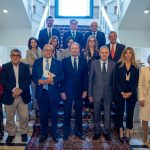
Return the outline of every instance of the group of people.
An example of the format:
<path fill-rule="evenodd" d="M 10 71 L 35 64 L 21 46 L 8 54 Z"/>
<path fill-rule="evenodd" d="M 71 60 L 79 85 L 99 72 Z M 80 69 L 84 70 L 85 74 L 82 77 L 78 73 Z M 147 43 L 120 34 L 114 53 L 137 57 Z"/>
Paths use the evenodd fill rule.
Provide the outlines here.
<path fill-rule="evenodd" d="M 19 118 L 22 142 L 28 142 L 28 122 L 29 118 L 28 113 L 28 103 L 32 100 L 35 111 L 40 118 L 40 136 L 39 141 L 42 142 L 46 141 L 48 134 L 48 120 L 51 119 L 51 135 L 54 142 L 58 141 L 57 127 L 59 103 L 61 98 L 64 102 L 64 109 L 63 140 L 68 140 L 70 135 L 71 129 L 70 120 L 73 107 L 75 111 L 75 115 L 74 136 L 83 139 L 85 138 L 82 129 L 82 114 L 83 100 L 85 100 L 88 107 L 92 104 L 94 113 L 93 116 L 94 131 L 93 140 L 98 140 L 103 132 L 104 137 L 109 141 L 111 140 L 111 105 L 113 100 L 115 104 L 115 125 L 118 130 L 118 137 L 121 142 L 130 142 L 130 131 L 133 127 L 133 119 L 134 109 L 137 99 L 137 90 L 139 86 L 139 98 L 141 107 L 140 111 L 144 132 L 144 141 L 147 142 L 148 130 L 149 113 L 150 75 L 149 77 L 150 66 L 141 69 L 140 78 L 139 77 L 139 69 L 135 59 L 135 54 L 133 49 L 117 42 L 117 34 L 114 30 L 109 33 L 109 38 L 110 42 L 107 46 L 104 33 L 97 30 L 98 26 L 96 22 L 91 22 L 91 31 L 87 32 L 84 36 L 77 29 L 78 22 L 74 19 L 70 21 L 70 31 L 64 33 L 63 40 L 63 46 L 64 50 L 59 50 L 61 40 L 59 31 L 53 28 L 54 20 L 52 16 L 49 16 L 46 21 L 48 27 L 40 31 L 38 40 L 35 38 L 30 38 L 28 42 L 27 59 L 27 64 L 21 63 L 21 51 L 17 49 L 13 49 L 10 54 L 11 61 L 9 63 L 3 64 L 0 79 L 2 86 L 1 90 L 2 96 L 0 102 L 4 104 L 6 113 L 6 129 L 8 133 L 6 144 L 10 145 L 15 137 L 16 128 L 14 118 L 17 110 Z M 102 120 L 101 113 L 103 105 L 104 117 L 104 127 L 102 130 L 100 125 Z M 124 113 L 126 107 L 126 129 L 123 124 L 124 120 Z M 3 137 L 3 125 L 1 122 L 0 132 L 0 136 Z M 30 84 L 31 86 L 31 97 L 30 94 Z M 150 56 L 148 59 L 150 65 Z"/>

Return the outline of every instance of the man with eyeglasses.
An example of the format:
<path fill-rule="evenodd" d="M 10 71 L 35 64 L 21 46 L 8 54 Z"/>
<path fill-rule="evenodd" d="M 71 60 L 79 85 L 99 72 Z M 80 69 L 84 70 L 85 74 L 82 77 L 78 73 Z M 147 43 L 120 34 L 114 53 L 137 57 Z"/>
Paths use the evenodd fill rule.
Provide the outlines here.
<path fill-rule="evenodd" d="M 6 140 L 6 144 L 9 145 L 10 145 L 15 137 L 16 129 L 15 120 L 16 110 L 18 113 L 20 125 L 22 142 L 27 142 L 28 140 L 28 135 L 27 137 L 28 129 L 28 122 L 29 118 L 28 113 L 28 104 L 31 100 L 30 92 L 29 88 L 30 84 L 30 73 L 29 69 L 27 65 L 21 62 L 20 63 L 21 58 L 21 54 L 20 50 L 16 49 L 13 49 L 10 54 L 11 62 L 9 62 L 3 65 L 1 74 L 0 79 L 3 86 L 2 102 L 5 106 L 6 118 L 6 129 L 8 133 L 8 136 Z"/>
<path fill-rule="evenodd" d="M 52 129 L 51 127 L 51 135 L 54 142 L 58 142 L 57 127 L 58 109 L 60 97 L 60 81 L 61 83 L 64 78 L 64 75 L 62 67 L 60 62 L 54 58 L 53 59 L 54 50 L 53 46 L 48 44 L 46 44 L 43 49 L 43 57 L 40 58 L 35 60 L 33 66 L 32 74 L 32 78 L 33 82 L 37 85 L 36 96 L 37 101 L 39 106 L 40 118 L 41 131 L 40 132 L 40 142 L 45 142 L 48 137 L 48 122 L 49 112 L 51 116 Z"/>

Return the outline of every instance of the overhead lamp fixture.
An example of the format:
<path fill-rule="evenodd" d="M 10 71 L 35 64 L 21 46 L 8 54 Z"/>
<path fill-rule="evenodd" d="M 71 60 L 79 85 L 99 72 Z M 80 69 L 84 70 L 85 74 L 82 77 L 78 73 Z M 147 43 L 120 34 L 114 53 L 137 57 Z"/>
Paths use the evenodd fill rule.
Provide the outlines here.
<path fill-rule="evenodd" d="M 7 14 L 9 12 L 7 11 L 9 10 L 5 9 L 4 8 L 3 13 Z"/>
<path fill-rule="evenodd" d="M 144 12 L 146 14 L 148 14 L 150 11 L 149 9 L 145 9 Z"/>

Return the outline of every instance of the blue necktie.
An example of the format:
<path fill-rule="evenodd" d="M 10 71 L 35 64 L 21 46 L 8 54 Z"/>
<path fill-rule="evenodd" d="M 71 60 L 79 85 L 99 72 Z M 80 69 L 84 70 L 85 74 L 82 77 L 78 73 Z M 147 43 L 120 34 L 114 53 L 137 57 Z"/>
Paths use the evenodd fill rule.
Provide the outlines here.
<path fill-rule="evenodd" d="M 46 60 L 46 68 L 45 69 L 49 71 L 49 63 L 47 58 Z M 44 84 L 46 85 L 43 85 L 43 88 L 47 90 L 48 90 L 48 84 Z"/>

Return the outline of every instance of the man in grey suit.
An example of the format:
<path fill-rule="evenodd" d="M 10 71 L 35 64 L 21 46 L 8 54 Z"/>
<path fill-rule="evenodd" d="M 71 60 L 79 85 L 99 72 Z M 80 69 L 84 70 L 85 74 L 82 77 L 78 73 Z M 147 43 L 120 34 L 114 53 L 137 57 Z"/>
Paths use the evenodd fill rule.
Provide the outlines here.
<path fill-rule="evenodd" d="M 94 61 L 91 64 L 89 75 L 89 90 L 88 88 L 89 95 L 89 99 L 91 103 L 94 103 L 94 120 L 93 118 L 94 124 L 94 133 L 93 140 L 98 140 L 100 137 L 101 131 L 100 127 L 101 115 L 101 105 L 103 105 L 104 111 L 104 129 L 103 133 L 106 139 L 106 140 L 110 141 L 111 140 L 110 131 L 110 119 L 111 107 L 111 103 L 113 96 L 113 75 L 115 68 L 115 63 L 112 61 L 108 60 L 109 52 L 109 51 L 108 47 L 104 46 L 103 45 L 100 49 L 99 56 L 100 54 L 101 59 Z"/>

